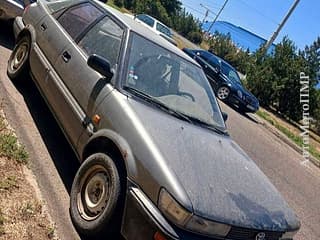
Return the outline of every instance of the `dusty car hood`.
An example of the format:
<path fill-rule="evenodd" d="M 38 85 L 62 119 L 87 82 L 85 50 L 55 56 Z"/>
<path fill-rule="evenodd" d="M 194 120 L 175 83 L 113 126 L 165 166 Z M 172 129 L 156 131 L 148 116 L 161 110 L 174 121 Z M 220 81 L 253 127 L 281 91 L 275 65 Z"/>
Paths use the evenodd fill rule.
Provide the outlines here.
<path fill-rule="evenodd" d="M 172 168 L 185 190 L 192 203 L 195 214 L 212 220 L 227 223 L 235 226 L 275 231 L 295 230 L 300 227 L 295 215 L 275 188 L 255 164 L 230 137 L 218 134 L 180 120 L 160 111 L 154 111 L 148 106 L 134 100 L 129 100 L 131 106 L 163 155 L 168 165 Z"/>

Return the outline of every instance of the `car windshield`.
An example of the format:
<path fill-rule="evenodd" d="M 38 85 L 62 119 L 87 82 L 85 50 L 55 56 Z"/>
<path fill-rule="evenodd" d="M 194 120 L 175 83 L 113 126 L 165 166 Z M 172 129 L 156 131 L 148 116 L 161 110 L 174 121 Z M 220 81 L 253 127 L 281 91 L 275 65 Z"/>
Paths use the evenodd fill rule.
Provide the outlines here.
<path fill-rule="evenodd" d="M 155 23 L 155 22 L 152 18 L 147 15 L 143 14 L 139 14 L 141 15 L 137 15 L 136 18 L 143 22 L 151 27 L 153 27 Z"/>
<path fill-rule="evenodd" d="M 168 109 L 172 109 L 177 114 L 185 116 L 192 122 L 203 123 L 199 125 L 215 127 L 221 131 L 225 131 L 225 125 L 221 115 L 220 109 L 218 105 L 212 90 L 201 68 L 196 65 L 158 45 L 147 40 L 143 37 L 137 34 L 133 33 L 131 39 L 131 45 L 129 55 L 128 67 L 125 79 L 124 78 L 123 88 L 130 89 L 132 93 L 141 93 L 137 96 L 147 96 L 155 102 L 160 103 Z"/>
<path fill-rule="evenodd" d="M 223 62 L 221 62 L 221 70 L 224 75 L 225 75 L 231 80 L 237 83 L 241 84 L 241 81 L 239 76 L 237 72 L 231 67 L 227 64 Z"/>

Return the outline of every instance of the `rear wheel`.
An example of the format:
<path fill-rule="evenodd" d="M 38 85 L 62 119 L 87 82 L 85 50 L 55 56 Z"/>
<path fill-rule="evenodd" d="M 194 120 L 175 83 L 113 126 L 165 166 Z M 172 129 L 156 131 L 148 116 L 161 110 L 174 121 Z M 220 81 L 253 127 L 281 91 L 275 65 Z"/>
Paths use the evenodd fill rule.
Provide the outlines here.
<path fill-rule="evenodd" d="M 123 194 L 121 194 L 124 189 L 121 189 L 120 178 L 117 168 L 113 160 L 108 155 L 101 153 L 96 153 L 87 158 L 80 167 L 75 177 L 72 187 L 70 197 L 70 213 L 72 221 L 77 230 L 84 235 L 91 236 L 97 236 L 102 234 L 113 235 L 119 233 L 123 203 Z"/>
<path fill-rule="evenodd" d="M 222 86 L 220 87 L 219 87 L 217 92 L 217 96 L 219 99 L 225 101 L 223 100 L 227 100 L 227 97 L 228 99 L 230 93 L 230 89 L 226 86 Z"/>
<path fill-rule="evenodd" d="M 20 79 L 28 74 L 29 70 L 29 56 L 31 43 L 30 42 L 30 38 L 26 35 L 25 34 L 18 42 L 14 48 L 8 61 L 7 72 L 8 76 L 13 80 L 15 81 Z"/>

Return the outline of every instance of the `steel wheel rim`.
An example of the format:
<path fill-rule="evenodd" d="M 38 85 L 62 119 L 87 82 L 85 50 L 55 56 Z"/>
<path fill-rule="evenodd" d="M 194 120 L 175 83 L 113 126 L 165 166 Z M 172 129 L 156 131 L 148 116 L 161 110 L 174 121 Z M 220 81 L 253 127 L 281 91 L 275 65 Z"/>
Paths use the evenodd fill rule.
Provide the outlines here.
<path fill-rule="evenodd" d="M 26 42 L 22 42 L 17 48 L 14 52 L 14 54 L 10 64 L 11 69 L 15 72 L 16 71 L 21 67 L 27 57 L 29 50 L 29 44 Z"/>
<path fill-rule="evenodd" d="M 92 221 L 96 219 L 101 215 L 103 211 L 107 206 L 110 195 L 111 187 L 110 177 L 108 172 L 103 166 L 95 165 L 88 170 L 86 174 L 82 179 L 80 183 L 80 190 L 77 196 L 77 204 L 78 210 L 80 214 L 84 219 L 88 221 Z"/>
<path fill-rule="evenodd" d="M 223 100 L 227 99 L 227 96 L 228 98 L 230 92 L 229 88 L 225 87 L 221 87 L 220 89 L 219 87 L 218 93 L 218 95 L 217 93 L 219 99 Z"/>

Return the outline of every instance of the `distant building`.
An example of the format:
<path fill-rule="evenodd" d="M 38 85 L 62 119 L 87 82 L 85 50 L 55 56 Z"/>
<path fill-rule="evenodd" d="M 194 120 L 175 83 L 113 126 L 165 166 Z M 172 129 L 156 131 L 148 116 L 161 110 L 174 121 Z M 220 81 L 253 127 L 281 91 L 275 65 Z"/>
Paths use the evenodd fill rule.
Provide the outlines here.
<path fill-rule="evenodd" d="M 248 48 L 251 53 L 256 51 L 258 49 L 264 44 L 266 43 L 266 39 L 263 38 L 241 27 L 237 26 L 225 21 L 216 21 L 210 31 L 210 35 L 214 34 L 216 31 L 222 34 L 230 34 L 231 38 L 232 41 L 241 49 L 245 51 L 246 51 Z M 202 29 L 205 31 L 207 31 L 212 23 L 213 22 L 207 22 L 203 24 Z M 274 44 L 269 48 L 268 52 L 270 52 L 274 50 L 275 46 Z"/>

